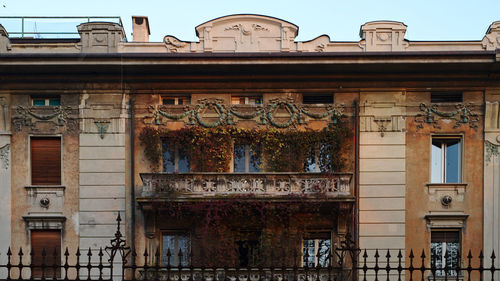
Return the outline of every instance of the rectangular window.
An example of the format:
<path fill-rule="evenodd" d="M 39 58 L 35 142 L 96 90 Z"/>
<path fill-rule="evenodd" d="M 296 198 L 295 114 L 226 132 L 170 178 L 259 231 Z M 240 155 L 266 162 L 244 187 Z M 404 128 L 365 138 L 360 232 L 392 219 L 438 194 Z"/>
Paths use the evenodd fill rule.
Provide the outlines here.
<path fill-rule="evenodd" d="M 231 99 L 231 103 L 237 105 L 258 105 L 262 104 L 262 97 L 260 96 L 232 96 Z"/>
<path fill-rule="evenodd" d="M 162 236 L 162 265 L 176 267 L 180 266 L 185 267 L 189 266 L 190 248 L 190 239 L 188 234 L 184 233 L 164 233 Z"/>
<path fill-rule="evenodd" d="M 305 172 L 324 172 L 329 168 L 323 167 L 322 168 L 321 162 L 325 163 L 326 162 L 330 162 L 329 159 L 330 157 L 328 153 L 326 153 L 326 145 L 324 144 L 320 144 L 313 148 L 306 159 L 306 162 L 304 168 Z"/>
<path fill-rule="evenodd" d="M 167 96 L 162 98 L 162 104 L 165 105 L 185 105 L 190 104 L 190 97 L 188 96 Z"/>
<path fill-rule="evenodd" d="M 32 137 L 30 143 L 31 141 L 31 185 L 61 185 L 61 139 L 57 137 Z"/>
<path fill-rule="evenodd" d="M 457 271 L 453 269 L 457 268 L 459 260 L 458 259 L 460 252 L 460 236 L 458 230 L 454 231 L 445 231 L 433 230 L 431 233 L 431 266 L 437 267 L 436 276 L 445 276 L 445 271 L 443 270 L 447 264 L 449 269 L 446 275 L 449 276 L 457 276 Z"/>
<path fill-rule="evenodd" d="M 234 145 L 234 159 L 233 164 L 234 162 L 233 171 L 236 172 L 260 172 L 260 166 L 261 164 L 259 151 L 252 149 L 250 145 L 244 145 L 238 144 L 240 145 Z"/>
<path fill-rule="evenodd" d="M 463 102 L 463 93 L 461 92 L 432 92 L 431 95 L 431 103 L 459 103 Z"/>
<path fill-rule="evenodd" d="M 432 137 L 431 174 L 431 183 L 461 183 L 462 159 L 461 139 L 454 137 L 447 138 L 437 137 Z"/>
<path fill-rule="evenodd" d="M 328 267 L 330 263 L 332 245 L 331 240 L 331 233 L 327 232 L 319 232 L 317 233 L 311 233 L 305 236 L 303 240 L 302 251 L 302 266 L 313 267 Z"/>
<path fill-rule="evenodd" d="M 31 230 L 31 249 L 33 253 L 33 257 L 31 263 L 34 267 L 32 273 L 34 278 L 38 278 L 42 277 L 42 271 L 45 278 L 49 278 L 54 276 L 54 265 L 58 266 L 55 273 L 57 277 L 60 277 L 61 253 L 61 232 L 58 230 Z"/>
<path fill-rule="evenodd" d="M 236 239 L 235 243 L 238 250 L 239 262 L 240 267 L 249 267 L 257 266 L 259 261 L 259 238 L 261 235 L 261 233 L 257 231 L 242 231 Z"/>
<path fill-rule="evenodd" d="M 176 172 L 181 173 L 186 173 L 190 171 L 190 168 L 188 156 L 185 150 L 177 144 L 171 145 L 166 141 L 163 141 L 162 144 L 163 156 L 162 161 L 163 159 L 163 172 L 167 172 L 172 173 Z"/>
<path fill-rule="evenodd" d="M 334 103 L 334 99 L 333 94 L 329 93 L 321 94 L 306 93 L 302 95 L 303 100 L 303 104 L 332 104 Z"/>
<path fill-rule="evenodd" d="M 31 98 L 31 102 L 33 106 L 59 106 L 61 105 L 60 101 L 60 97 L 58 96 L 42 97 L 44 96 L 32 96 Z"/>

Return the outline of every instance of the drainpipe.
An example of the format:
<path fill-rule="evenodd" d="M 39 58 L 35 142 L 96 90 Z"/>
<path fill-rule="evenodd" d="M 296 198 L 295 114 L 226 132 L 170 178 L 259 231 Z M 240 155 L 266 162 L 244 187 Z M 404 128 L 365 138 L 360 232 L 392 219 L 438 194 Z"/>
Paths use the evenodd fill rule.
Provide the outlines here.
<path fill-rule="evenodd" d="M 135 252 L 135 210 L 136 206 L 135 195 L 135 143 L 134 114 L 134 98 L 132 94 L 130 94 L 129 106 L 130 116 L 130 149 L 131 157 L 130 155 L 131 161 L 131 189 L 130 193 L 131 199 L 131 234 L 130 240 L 131 240 L 130 244 L 132 252 Z M 135 265 L 135 257 L 136 256 L 132 255 L 131 262 Z"/>
<path fill-rule="evenodd" d="M 360 124 L 359 109 L 359 100 L 360 96 L 358 93 L 358 100 L 354 100 L 355 116 L 355 141 L 354 139 L 355 145 L 355 150 L 354 155 L 355 159 L 354 176 L 355 201 L 354 210 L 353 209 L 354 216 L 353 220 L 354 222 L 353 239 L 355 243 L 356 248 L 360 247 L 359 246 L 359 239 L 358 235 L 359 231 L 359 146 L 360 142 L 359 139 L 360 133 L 360 129 L 359 122 Z M 354 269 L 354 279 L 352 280 L 357 280 L 358 271 Z M 353 262 L 356 266 L 358 261 L 357 260 Z"/>

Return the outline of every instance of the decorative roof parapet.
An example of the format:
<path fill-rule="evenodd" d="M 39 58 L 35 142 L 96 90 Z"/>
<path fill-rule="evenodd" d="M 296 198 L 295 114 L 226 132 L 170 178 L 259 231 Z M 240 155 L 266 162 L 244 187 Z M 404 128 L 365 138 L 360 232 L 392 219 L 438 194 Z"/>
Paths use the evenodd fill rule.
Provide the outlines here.
<path fill-rule="evenodd" d="M 81 52 L 94 53 L 112 53 L 117 52 L 119 43 L 123 41 L 125 37 L 125 35 L 123 27 L 116 23 L 108 22 L 89 22 L 78 25 L 77 28 L 81 38 L 79 45 Z"/>
<path fill-rule="evenodd" d="M 494 21 L 489 27 L 487 31 L 485 36 L 483 37 L 482 42 L 483 47 L 487 50 L 495 50 L 500 48 L 500 21 Z"/>
<path fill-rule="evenodd" d="M 298 27 L 295 25 L 286 21 L 272 17 L 248 14 L 226 16 L 214 19 L 197 26 L 196 33 L 200 39 L 200 43 L 181 41 L 172 36 L 166 36 L 164 40 L 166 47 L 169 52 L 177 52 L 188 51 L 188 46 L 190 52 L 287 52 L 296 50 L 295 38 L 298 34 Z"/>
<path fill-rule="evenodd" d="M 9 35 L 6 29 L 0 24 L 0 53 L 7 52 L 11 48 L 10 44 Z"/>
<path fill-rule="evenodd" d="M 369 22 L 361 26 L 360 31 L 360 38 L 361 36 L 360 46 L 365 52 L 376 51 L 404 51 L 409 45 L 408 41 L 404 39 L 407 27 L 404 23 L 392 21 L 375 21 Z"/>

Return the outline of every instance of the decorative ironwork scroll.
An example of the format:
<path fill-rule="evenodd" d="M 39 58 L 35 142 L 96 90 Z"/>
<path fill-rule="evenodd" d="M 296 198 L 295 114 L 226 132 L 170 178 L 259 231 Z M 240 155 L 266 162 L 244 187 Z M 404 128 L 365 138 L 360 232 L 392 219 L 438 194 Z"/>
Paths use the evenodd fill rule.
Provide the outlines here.
<path fill-rule="evenodd" d="M 425 123 L 434 125 L 432 126 L 437 129 L 441 128 L 438 124 L 439 119 L 445 119 L 454 120 L 455 124 L 452 128 L 457 128 L 464 124 L 468 124 L 470 128 L 477 129 L 479 120 L 478 114 L 474 113 L 472 109 L 473 104 L 456 104 L 455 106 L 456 110 L 448 112 L 443 112 L 438 110 L 438 104 L 433 104 L 429 106 L 422 102 L 419 107 L 419 108 L 422 113 L 417 114 L 414 119 L 417 124 L 417 128 L 422 129 Z"/>
<path fill-rule="evenodd" d="M 226 124 L 231 125 L 243 120 L 254 120 L 263 125 L 271 124 L 269 125 L 279 128 L 285 128 L 306 123 L 306 118 L 320 120 L 328 118 L 332 124 L 337 124 L 344 116 L 345 107 L 343 104 L 337 105 L 328 105 L 323 108 L 321 108 L 322 112 L 316 112 L 310 107 L 300 104 L 294 103 L 293 99 L 284 99 L 279 98 L 270 100 L 266 105 L 256 105 L 248 106 L 236 105 L 226 106 L 223 99 L 200 99 L 197 104 L 180 107 L 168 107 L 164 105 L 156 106 L 151 105 L 148 108 L 149 115 L 144 118 L 144 124 L 164 125 L 168 120 L 179 121 L 183 121 L 190 125 L 199 125 L 206 128 L 211 128 Z"/>

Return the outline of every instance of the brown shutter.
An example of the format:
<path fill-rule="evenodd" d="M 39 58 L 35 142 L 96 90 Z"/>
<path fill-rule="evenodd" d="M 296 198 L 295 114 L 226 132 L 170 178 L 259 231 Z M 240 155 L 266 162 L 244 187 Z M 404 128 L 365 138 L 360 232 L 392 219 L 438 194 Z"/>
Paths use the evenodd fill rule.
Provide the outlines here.
<path fill-rule="evenodd" d="M 61 185 L 61 138 L 41 138 L 37 137 L 35 138 L 31 138 L 31 165 L 32 185 Z"/>
<path fill-rule="evenodd" d="M 44 272 L 44 277 L 52 277 L 54 274 L 54 266 L 57 265 L 56 276 L 60 277 L 61 251 L 61 232 L 58 230 L 31 230 L 31 247 L 33 254 L 32 265 L 34 266 L 33 271 L 33 277 L 42 277 L 42 269 Z M 45 256 L 42 254 L 45 250 Z"/>

